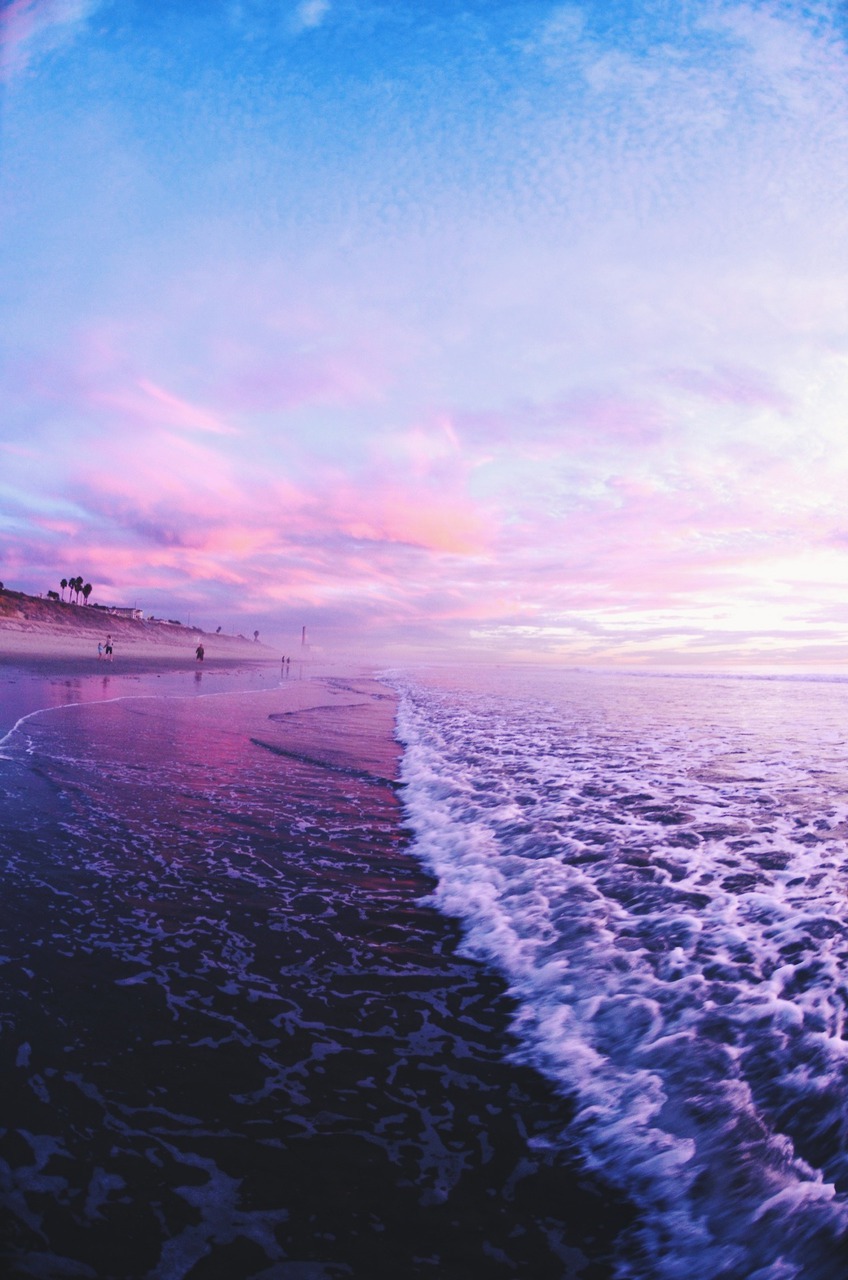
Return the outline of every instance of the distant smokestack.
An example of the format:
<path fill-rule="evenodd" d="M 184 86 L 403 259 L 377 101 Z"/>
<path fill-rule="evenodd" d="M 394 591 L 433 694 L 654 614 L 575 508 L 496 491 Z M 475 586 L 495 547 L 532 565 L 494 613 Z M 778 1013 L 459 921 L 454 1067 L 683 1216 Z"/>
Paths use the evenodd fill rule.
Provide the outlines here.
<path fill-rule="evenodd" d="M 305 624 L 302 628 L 302 647 L 306 647 L 306 627 Z"/>

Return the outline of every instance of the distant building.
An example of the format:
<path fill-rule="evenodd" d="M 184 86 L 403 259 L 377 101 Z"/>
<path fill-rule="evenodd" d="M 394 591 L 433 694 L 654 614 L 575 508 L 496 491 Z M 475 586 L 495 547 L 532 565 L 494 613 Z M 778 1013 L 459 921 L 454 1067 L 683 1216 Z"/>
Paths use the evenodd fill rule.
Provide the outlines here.
<path fill-rule="evenodd" d="M 106 606 L 106 611 L 115 616 L 128 618 L 139 621 L 143 620 L 143 610 L 133 607 Z"/>

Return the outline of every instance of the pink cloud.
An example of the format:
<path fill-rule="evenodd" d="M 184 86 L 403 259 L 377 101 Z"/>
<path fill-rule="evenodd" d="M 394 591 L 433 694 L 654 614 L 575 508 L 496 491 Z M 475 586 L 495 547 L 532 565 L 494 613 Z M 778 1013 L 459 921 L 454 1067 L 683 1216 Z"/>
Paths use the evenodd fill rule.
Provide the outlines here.
<path fill-rule="evenodd" d="M 504 444 L 515 448 L 517 441 L 525 452 L 557 450 L 566 444 L 580 444 L 582 454 L 594 445 L 612 444 L 642 446 L 658 442 L 668 429 L 666 415 L 658 403 L 636 395 L 630 396 L 615 392 L 587 389 L 549 402 L 517 402 L 498 409 L 456 412 L 454 419 L 459 435 L 493 446 Z"/>
<path fill-rule="evenodd" d="M 263 351 L 254 347 L 225 351 L 229 359 L 213 379 L 211 389 L 215 399 L 231 411 L 248 412 L 286 411 L 305 405 L 350 405 L 380 401 L 383 394 L 386 374 L 381 361 L 370 352 L 327 351 L 297 354 L 270 349 Z"/>
<path fill-rule="evenodd" d="M 792 399 L 777 386 L 775 382 L 761 371 L 750 367 L 719 365 L 709 369 L 679 368 L 668 370 L 664 375 L 665 380 L 675 387 L 717 404 L 727 403 L 746 408 L 767 408 L 786 415 L 793 409 Z"/>
<path fill-rule="evenodd" d="M 176 429 L 207 432 L 222 435 L 236 434 L 236 430 L 215 415 L 169 392 L 146 379 L 137 379 L 134 388 L 116 391 L 105 391 L 95 388 L 89 390 L 87 396 L 89 403 L 120 412 L 124 418 L 142 424 L 161 424 Z"/>
<path fill-rule="evenodd" d="M 221 435 L 241 435 L 253 425 L 270 432 L 282 426 L 281 416 L 302 409 L 332 409 L 345 411 L 381 402 L 390 376 L 375 339 L 358 336 L 345 346 L 330 345 L 318 335 L 299 335 L 312 349 L 299 351 L 294 334 L 259 331 L 255 339 L 209 337 L 208 367 L 199 394 L 192 386 L 199 355 L 181 361 L 178 350 L 161 351 L 161 334 L 153 343 L 140 320 L 134 329 L 100 323 L 70 336 L 64 345 L 67 355 L 19 363 L 11 388 L 29 413 L 40 407 L 42 419 L 53 416 L 56 405 L 63 416 L 74 413 L 90 424 L 93 412 L 108 424 L 109 430 L 166 427 L 176 430 Z M 266 415 L 258 424 L 255 415 Z"/>
<path fill-rule="evenodd" d="M 35 516 L 32 521 L 35 526 L 53 534 L 57 534 L 67 538 L 76 538 L 83 530 L 83 523 L 80 519 L 75 521 Z"/>
<path fill-rule="evenodd" d="M 478 514 L 457 498 L 439 499 L 434 493 L 428 501 L 422 502 L 422 495 L 409 493 L 378 494 L 374 502 L 356 502 L 360 510 L 351 511 L 339 524 L 353 539 L 407 543 L 436 552 L 457 555 L 478 554 L 487 546 L 486 527 Z"/>
<path fill-rule="evenodd" d="M 79 565 L 103 599 L 122 600 L 129 588 L 149 605 L 166 596 L 239 612 L 310 608 L 328 618 L 359 614 L 370 626 L 459 627 L 483 618 L 508 628 L 627 607 L 661 610 L 704 593 L 737 591 L 740 571 L 768 557 L 775 544 L 774 489 L 797 492 L 797 479 L 764 468 L 760 442 L 739 438 L 713 456 L 708 443 L 688 440 L 678 453 L 667 410 L 647 396 L 593 391 L 478 414 L 427 407 L 369 427 L 366 415 L 303 414 L 294 432 L 284 415 L 251 421 L 248 403 L 263 414 L 298 404 L 358 406 L 363 396 L 382 394 L 380 360 L 357 381 L 354 355 L 318 353 L 274 367 L 263 350 L 240 373 L 235 350 L 198 397 L 185 388 L 187 364 L 176 373 L 134 351 L 128 336 L 105 328 L 91 333 L 74 366 L 31 368 L 28 378 L 57 434 L 57 500 L 71 495 L 85 517 L 47 516 L 34 530 L 23 566 Z M 65 414 L 81 425 L 72 454 L 61 450 L 61 423 Z M 333 440 L 334 467 L 327 467 L 323 439 L 313 452 L 307 422 Z"/>
<path fill-rule="evenodd" d="M 9 0 L 0 15 L 0 79 L 6 81 L 26 69 L 34 55 L 42 48 L 51 48 L 67 39 L 75 26 L 86 18 L 97 6 L 98 0 Z"/>
<path fill-rule="evenodd" d="M 137 592 L 152 590 L 165 578 L 184 592 L 201 582 L 213 596 L 237 585 L 239 609 L 257 601 L 266 610 L 277 598 L 324 601 L 358 596 L 395 601 L 393 607 L 403 614 L 405 600 L 417 593 L 412 576 L 437 574 L 440 559 L 483 554 L 493 535 L 487 519 L 464 494 L 461 471 L 452 486 L 426 479 L 410 487 L 408 474 L 400 484 L 396 473 L 375 471 L 362 484 L 353 484 L 343 471 L 317 472 L 306 490 L 278 476 L 268 477 L 242 457 L 221 453 L 217 439 L 187 438 L 157 428 L 142 435 L 125 432 L 101 441 L 99 452 L 76 465 L 70 486 L 88 513 L 87 527 L 78 530 L 62 553 L 82 560 L 99 582 L 122 581 L 129 573 Z"/>
<path fill-rule="evenodd" d="M 393 431 L 387 438 L 381 439 L 374 451 L 375 457 L 393 454 L 401 461 L 414 469 L 417 474 L 426 475 L 446 463 L 452 468 L 456 469 L 459 459 L 461 464 L 462 447 L 451 418 L 445 414 L 439 414 L 431 424 L 413 426 L 401 431 Z"/>
<path fill-rule="evenodd" d="M 86 511 L 93 528 L 116 539 L 161 556 L 168 548 L 183 554 L 202 547 L 211 536 L 219 540 L 221 528 L 263 523 L 262 503 L 257 504 L 247 478 L 239 474 L 237 465 L 221 448 L 218 436 L 181 434 L 154 426 L 141 431 L 123 428 L 108 436 L 98 434 L 80 458 L 67 461 L 68 490 Z"/>
<path fill-rule="evenodd" d="M 234 428 L 221 422 L 217 417 L 193 405 L 145 379 L 139 379 L 138 384 L 139 388 L 156 402 L 164 407 L 165 419 L 169 425 L 221 434 L 234 434 Z"/>
<path fill-rule="evenodd" d="M 2 59 L 0 63 L 3 79 L 9 79 L 14 72 L 24 69 L 27 59 L 27 45 L 39 27 L 39 13 L 45 7 L 36 0 L 12 0 L 6 6 L 0 16 L 0 45 L 2 49 Z"/>
<path fill-rule="evenodd" d="M 37 449 L 10 442 L 0 442 L 0 451 L 16 457 L 34 459 L 38 457 L 39 453 Z"/>

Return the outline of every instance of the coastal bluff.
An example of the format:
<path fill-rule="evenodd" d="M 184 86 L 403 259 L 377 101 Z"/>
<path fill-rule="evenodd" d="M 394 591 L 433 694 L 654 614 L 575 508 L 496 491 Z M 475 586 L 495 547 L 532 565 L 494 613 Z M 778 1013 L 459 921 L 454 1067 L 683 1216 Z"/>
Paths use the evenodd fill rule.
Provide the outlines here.
<path fill-rule="evenodd" d="M 207 632 L 198 627 L 160 620 L 138 619 L 111 612 L 108 607 L 51 600 L 4 588 L 0 590 L 0 655 L 12 657 L 29 653 L 41 656 L 79 656 L 95 654 L 97 643 L 110 633 L 115 643 L 116 659 L 123 653 L 139 657 L 194 657 L 196 645 L 203 643 L 207 659 L 272 661 L 278 657 L 276 649 L 241 635 Z"/>

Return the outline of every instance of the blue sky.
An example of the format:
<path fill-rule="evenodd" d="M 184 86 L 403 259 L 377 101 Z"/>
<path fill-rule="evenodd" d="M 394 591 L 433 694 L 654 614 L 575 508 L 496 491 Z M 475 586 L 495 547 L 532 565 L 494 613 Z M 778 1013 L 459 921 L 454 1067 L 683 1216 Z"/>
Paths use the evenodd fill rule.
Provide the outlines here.
<path fill-rule="evenodd" d="M 2 199 L 0 575 L 8 584 L 43 591 L 76 570 L 96 584 L 93 599 L 138 602 L 148 610 L 291 635 L 304 623 L 330 647 L 343 644 L 595 662 L 840 663 L 846 622 L 845 421 L 848 330 L 845 155 L 848 126 L 845 29 L 840 5 L 642 4 L 99 3 L 95 0 L 14 0 L 3 22 Z"/>

